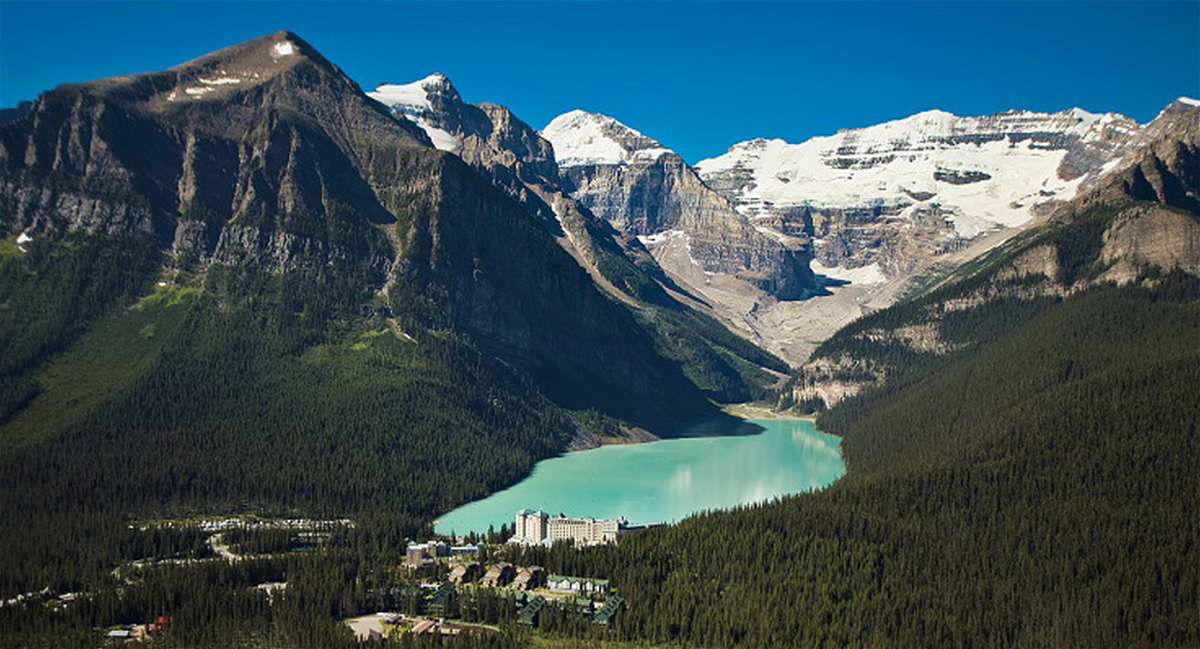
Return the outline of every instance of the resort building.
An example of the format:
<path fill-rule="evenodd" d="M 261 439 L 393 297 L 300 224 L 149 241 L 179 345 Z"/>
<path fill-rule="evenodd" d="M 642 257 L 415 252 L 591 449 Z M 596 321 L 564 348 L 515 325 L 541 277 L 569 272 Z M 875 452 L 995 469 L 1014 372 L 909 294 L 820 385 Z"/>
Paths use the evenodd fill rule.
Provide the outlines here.
<path fill-rule="evenodd" d="M 576 518 L 560 514 L 551 516 L 540 510 L 523 509 L 517 512 L 515 520 L 515 532 L 510 542 L 528 545 L 544 544 L 548 545 L 558 541 L 569 541 L 576 545 L 583 546 L 614 542 L 627 522 L 623 519 L 598 519 L 590 517 Z"/>
<path fill-rule="evenodd" d="M 410 542 L 406 548 L 406 565 L 411 568 L 416 568 L 432 564 L 439 558 L 451 555 L 450 546 L 444 542 L 432 540 L 424 543 Z"/>
<path fill-rule="evenodd" d="M 517 574 L 511 585 L 512 588 L 518 590 L 533 590 L 543 585 L 545 581 L 546 574 L 544 569 L 539 566 L 529 566 L 531 567 L 521 569 Z"/>
<path fill-rule="evenodd" d="M 481 581 L 481 585 L 496 587 L 503 586 L 513 579 L 515 574 L 515 570 L 511 563 L 501 562 L 490 567 Z"/>
<path fill-rule="evenodd" d="M 581 595 L 606 594 L 610 591 L 610 582 L 605 579 L 600 579 L 555 575 L 550 575 L 547 582 L 548 587 L 551 591 L 568 592 Z"/>
<path fill-rule="evenodd" d="M 473 582 L 479 575 L 482 570 L 479 563 L 472 561 L 470 562 L 457 564 L 451 569 L 448 577 L 448 581 L 454 584 L 461 584 Z"/>

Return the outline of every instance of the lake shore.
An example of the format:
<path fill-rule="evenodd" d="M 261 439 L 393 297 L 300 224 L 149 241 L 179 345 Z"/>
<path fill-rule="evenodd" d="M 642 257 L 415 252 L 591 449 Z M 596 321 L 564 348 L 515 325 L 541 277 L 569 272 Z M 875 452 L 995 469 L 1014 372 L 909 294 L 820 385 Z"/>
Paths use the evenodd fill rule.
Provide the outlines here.
<path fill-rule="evenodd" d="M 816 417 L 812 415 L 804 415 L 777 411 L 763 404 L 751 403 L 742 403 L 738 404 L 726 404 L 721 408 L 726 413 L 743 419 L 778 420 L 795 420 L 815 422 Z"/>
<path fill-rule="evenodd" d="M 769 419 L 745 420 L 745 424 L 761 430 L 758 434 L 686 436 L 644 444 L 619 444 L 566 454 L 538 462 L 531 474 L 519 483 L 443 515 L 434 524 L 438 534 L 461 534 L 512 523 L 513 513 L 525 507 L 575 516 L 609 519 L 624 518 L 636 522 L 673 522 L 698 512 L 730 508 L 824 488 L 841 477 L 845 470 L 838 437 L 818 432 L 810 420 L 779 416 Z"/>

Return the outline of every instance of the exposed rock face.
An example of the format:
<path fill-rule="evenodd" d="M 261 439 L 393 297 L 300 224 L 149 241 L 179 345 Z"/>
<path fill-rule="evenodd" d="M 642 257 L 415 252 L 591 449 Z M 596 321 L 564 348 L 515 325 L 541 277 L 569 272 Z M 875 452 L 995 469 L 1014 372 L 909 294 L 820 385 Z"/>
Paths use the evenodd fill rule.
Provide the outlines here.
<path fill-rule="evenodd" d="M 447 143 L 367 97 L 353 81 L 294 34 L 281 32 L 225 49 L 165 71 L 63 86 L 41 96 L 28 114 L 0 126 L 0 234 L 31 233 L 51 241 L 69 233 L 152 236 L 168 264 L 189 265 L 202 273 L 212 265 L 247 266 L 274 272 L 305 270 L 337 274 L 365 295 L 393 290 L 442 312 L 442 325 L 464 333 L 492 358 L 524 371 L 545 393 L 569 408 L 596 409 L 649 429 L 667 432 L 679 422 L 715 411 L 675 364 L 658 354 L 651 339 L 628 312 L 606 296 L 517 200 L 533 200 L 528 189 L 513 180 L 502 192 L 457 157 L 432 148 Z M 530 134 L 528 159 L 504 160 L 523 133 L 504 111 L 463 113 L 478 128 L 469 144 L 477 167 L 516 177 L 555 171 L 549 146 Z"/>
<path fill-rule="evenodd" d="M 997 250 L 975 275 L 968 268 L 952 279 L 949 289 L 921 298 L 901 316 L 889 318 L 885 327 L 854 323 L 817 351 L 794 378 L 784 404 L 811 407 L 829 406 L 887 378 L 891 370 L 885 353 L 856 353 L 854 349 L 903 349 L 906 353 L 943 355 L 958 349 L 941 337 L 942 321 L 1001 299 L 1018 301 L 1067 296 L 1101 283 L 1155 282 L 1158 273 L 1175 270 L 1200 275 L 1200 131 L 1200 105 L 1184 98 L 1170 105 L 1143 130 L 1148 140 L 1130 148 L 1112 171 L 1082 191 L 1075 199 L 1057 207 L 1049 222 Z"/>
<path fill-rule="evenodd" d="M 328 224 L 344 218 L 369 227 L 393 223 L 396 205 L 374 191 L 373 183 L 382 180 L 403 188 L 406 174 L 396 173 L 396 158 L 419 154 L 429 143 L 422 131 L 373 108 L 353 82 L 299 38 L 282 31 L 208 55 L 169 70 L 63 86 L 41 96 L 27 115 L 7 123 L 0 137 L 0 199 L 7 227 L 42 232 L 78 231 L 119 236 L 137 231 L 151 234 L 178 255 L 191 255 L 203 263 L 246 255 L 269 268 L 294 268 L 298 252 L 337 256 L 349 249 L 380 267 L 392 257 L 383 234 L 350 237 Z M 371 153 L 392 158 L 390 170 L 382 160 L 370 160 Z"/>
<path fill-rule="evenodd" d="M 12 108 L 0 109 L 0 124 L 18 119 L 31 112 L 33 106 L 33 102 L 27 101 L 22 101 Z"/>
<path fill-rule="evenodd" d="M 394 114 L 413 120 L 424 130 L 438 147 L 456 154 L 516 200 L 543 223 L 559 242 L 600 284 L 620 293 L 653 301 L 655 297 L 646 294 L 648 283 L 669 283 L 661 269 L 637 238 L 619 232 L 572 198 L 563 185 L 551 144 L 503 106 L 491 103 L 471 104 L 464 102 L 448 78 L 436 73 L 418 81 L 407 84 L 382 84 L 368 95 L 386 105 Z M 628 279 L 630 274 L 643 277 L 645 281 L 633 282 Z M 613 265 L 627 268 L 614 270 Z"/>
<path fill-rule="evenodd" d="M 900 120 L 791 145 L 779 140 L 753 140 L 732 146 L 728 153 L 696 164 L 703 179 L 759 224 L 782 232 L 811 231 L 815 258 L 826 267 L 855 268 L 877 263 L 890 278 L 908 275 L 923 268 L 939 256 L 961 249 L 970 241 L 989 231 L 1024 226 L 1044 203 L 1070 199 L 1080 185 L 1094 177 L 1140 139 L 1140 128 L 1134 121 L 1116 114 L 1097 115 L 1077 109 L 1051 114 L 1015 111 L 980 117 L 960 117 L 941 111 L 929 111 Z"/>
<path fill-rule="evenodd" d="M 744 281 L 778 299 L 793 299 L 805 296 L 816 286 L 808 265 L 808 241 L 804 233 L 761 232 L 723 198 L 704 184 L 683 159 L 654 140 L 606 116 L 575 110 L 554 119 L 541 133 L 554 145 L 555 155 L 571 194 L 583 205 L 624 233 L 640 237 L 665 269 L 675 277 L 687 277 L 697 269 L 707 274 L 724 275 Z M 682 236 L 687 254 L 668 255 L 665 243 Z M 705 293 L 705 287 L 691 283 L 696 292 Z"/>

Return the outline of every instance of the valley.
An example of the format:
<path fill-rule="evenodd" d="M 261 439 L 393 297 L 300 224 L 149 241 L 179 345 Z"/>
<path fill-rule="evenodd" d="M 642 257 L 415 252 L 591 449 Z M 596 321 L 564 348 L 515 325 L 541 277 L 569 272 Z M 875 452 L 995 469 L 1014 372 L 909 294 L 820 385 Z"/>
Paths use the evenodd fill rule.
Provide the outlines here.
<path fill-rule="evenodd" d="M 467 101 L 446 74 L 365 88 L 299 34 L 279 30 L 161 70 L 59 85 L 0 119 L 0 561 L 0 647 L 93 647 L 138 642 L 167 647 L 356 647 L 361 639 L 393 646 L 945 647 L 1193 646 L 1200 641 L 1198 422 L 1200 351 L 1200 101 L 1181 96 L 1144 124 L 1114 112 L 1012 110 L 971 117 L 934 110 L 799 142 L 754 138 L 692 165 L 666 144 L 602 113 L 569 109 L 536 130 L 503 104 Z M 531 530 L 530 515 L 549 525 L 627 521 L 630 525 L 555 536 Z"/>

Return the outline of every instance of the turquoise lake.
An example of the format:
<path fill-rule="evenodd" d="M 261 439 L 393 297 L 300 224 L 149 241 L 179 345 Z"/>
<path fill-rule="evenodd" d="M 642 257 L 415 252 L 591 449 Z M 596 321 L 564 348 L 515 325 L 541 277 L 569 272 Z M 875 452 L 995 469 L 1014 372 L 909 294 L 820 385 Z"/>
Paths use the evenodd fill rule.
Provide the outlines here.
<path fill-rule="evenodd" d="M 749 420 L 766 430 L 754 435 L 673 439 L 649 443 L 606 446 L 540 461 L 528 478 L 510 488 L 464 506 L 441 517 L 434 526 L 438 534 L 486 532 L 489 526 L 512 525 L 516 511 L 523 508 L 542 509 L 548 513 L 603 518 L 624 517 L 633 523 L 674 522 L 699 511 L 731 507 L 821 488 L 838 479 L 846 471 L 840 453 L 840 438 L 816 431 L 812 422 L 792 419 Z"/>

